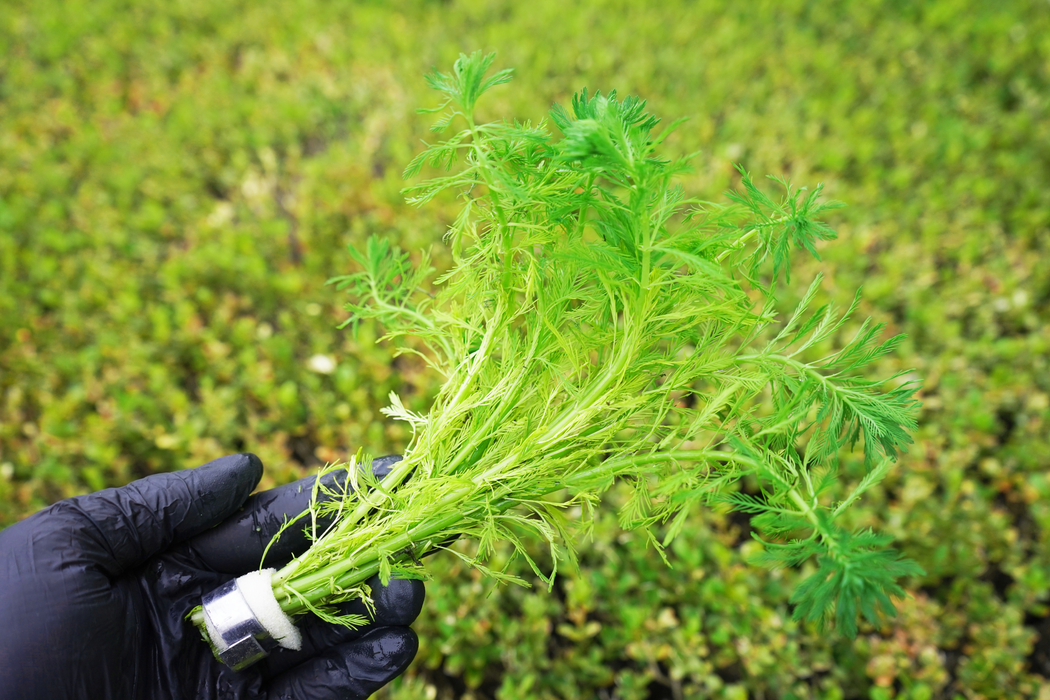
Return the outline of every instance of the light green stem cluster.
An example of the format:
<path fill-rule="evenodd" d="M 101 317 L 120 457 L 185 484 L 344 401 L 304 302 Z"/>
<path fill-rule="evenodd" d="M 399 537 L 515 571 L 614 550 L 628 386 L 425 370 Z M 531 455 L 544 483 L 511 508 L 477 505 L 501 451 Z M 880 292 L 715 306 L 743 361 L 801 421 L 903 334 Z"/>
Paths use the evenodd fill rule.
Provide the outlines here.
<path fill-rule="evenodd" d="M 425 255 L 418 264 L 379 236 L 351 252 L 361 270 L 332 281 L 350 295 L 348 326 L 373 317 L 385 327 L 389 341 L 412 336 L 401 348 L 420 354 L 445 383 L 425 416 L 408 411 L 394 394 L 386 414 L 411 424 L 414 436 L 402 461 L 379 483 L 371 475 L 368 459 L 328 468 L 345 470 L 346 490 L 317 493 L 310 510 L 312 546 L 275 575 L 274 594 L 289 614 L 311 612 L 352 625 L 362 620 L 335 615 L 337 603 L 368 596 L 366 583 L 373 575 L 424 577 L 421 557 L 460 537 L 476 541 L 475 556 L 449 550 L 500 581 L 524 581 L 487 565 L 498 546 L 508 542 L 548 584 L 560 565 L 576 563 L 572 536 L 588 523 L 568 513 L 576 505 L 588 514 L 614 483 L 630 489 L 619 516 L 624 527 L 640 528 L 659 549 L 682 531 L 691 508 L 718 502 L 749 513 L 766 538 L 761 564 L 797 565 L 816 556 L 818 568 L 794 593 L 797 617 L 836 621 L 847 634 L 855 632 L 858 611 L 873 621 L 894 611 L 889 596 L 902 592 L 896 580 L 919 570 L 892 550 L 882 534 L 849 532 L 835 521 L 845 507 L 884 476 L 914 427 L 914 385 L 865 376 L 867 365 L 892 350 L 898 339 L 879 341 L 880 328 L 863 321 L 849 338 L 843 335 L 855 305 L 841 315 L 829 306 L 811 309 L 821 281 L 815 280 L 794 312 L 778 320 L 777 287 L 787 276 L 790 255 L 835 237 L 819 217 L 834 205 L 785 184 L 781 200 L 769 199 L 742 170 L 742 188 L 724 206 L 688 199 L 674 181 L 689 165 L 657 154 L 663 137 L 641 99 L 581 91 L 568 109 L 552 108 L 550 125 L 478 121 L 474 107 L 480 94 L 511 79 L 509 70 L 487 75 L 493 56 L 462 56 L 450 74 L 432 73 L 427 81 L 447 97 L 434 131 L 446 134 L 456 122 L 466 127 L 429 147 L 405 171 L 411 177 L 427 165 L 445 168 L 444 174 L 406 190 L 410 201 L 420 206 L 445 192 L 463 204 L 445 239 L 454 265 L 434 281 Z M 838 455 L 860 441 L 869 473 L 843 500 L 829 503 Z M 535 563 L 524 543 L 531 539 L 549 544 L 549 571 Z M 744 476 L 757 478 L 760 493 L 739 492 Z"/>

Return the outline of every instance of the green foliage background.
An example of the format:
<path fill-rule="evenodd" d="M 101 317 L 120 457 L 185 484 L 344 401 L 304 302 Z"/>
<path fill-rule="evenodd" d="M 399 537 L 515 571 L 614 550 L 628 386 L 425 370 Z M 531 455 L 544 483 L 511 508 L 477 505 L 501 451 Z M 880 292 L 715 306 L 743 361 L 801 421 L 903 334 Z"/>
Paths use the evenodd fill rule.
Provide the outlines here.
<path fill-rule="evenodd" d="M 323 281 L 349 269 L 345 247 L 376 231 L 411 249 L 438 244 L 453 207 L 408 208 L 399 194 L 401 169 L 419 149 L 428 122 L 413 109 L 434 103 L 420 75 L 472 49 L 499 50 L 499 65 L 518 68 L 514 85 L 494 91 L 482 111 L 534 120 L 582 86 L 642 94 L 658 115 L 691 117 L 671 143 L 680 153 L 703 149 L 687 191 L 712 198 L 738 182 L 731 162 L 806 184 L 825 181 L 827 196 L 849 203 L 832 221 L 842 237 L 794 274 L 800 293 L 815 272 L 825 271 L 825 297 L 845 305 L 859 285 L 866 289 L 861 312 L 910 337 L 877 374 L 914 366 L 925 384 L 917 442 L 891 476 L 857 505 L 855 523 L 879 525 L 929 572 L 899 604 L 900 618 L 846 641 L 791 622 L 787 598 L 799 572 L 767 572 L 744 563 L 750 546 L 746 519 L 701 511 L 673 548 L 673 569 L 607 516 L 581 554 L 584 568 L 562 578 L 552 594 L 492 586 L 449 556 L 430 560 L 436 575 L 420 620 L 421 653 L 408 675 L 385 692 L 389 698 L 974 698 L 1050 696 L 1050 271 L 1050 3 L 1032 1 L 706 2 L 424 2 L 384 3 L 10 0 L 0 8 L 0 525 L 11 522 L 57 499 L 246 449 L 261 455 L 270 487 L 362 446 L 379 454 L 398 451 L 409 436 L 377 412 L 395 389 L 413 410 L 424 410 L 437 387 L 421 367 L 371 343 L 376 330 L 366 325 L 358 342 L 338 330 L 341 300 Z M 330 374 L 310 368 L 319 353 L 338 361 Z"/>

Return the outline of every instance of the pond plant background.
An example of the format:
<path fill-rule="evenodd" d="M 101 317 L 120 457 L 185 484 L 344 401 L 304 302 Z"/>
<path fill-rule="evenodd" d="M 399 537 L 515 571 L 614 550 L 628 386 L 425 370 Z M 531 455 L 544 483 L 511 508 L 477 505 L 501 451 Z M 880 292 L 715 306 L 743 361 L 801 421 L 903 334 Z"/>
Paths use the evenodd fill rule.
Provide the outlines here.
<path fill-rule="evenodd" d="M 535 120 L 581 87 L 639 94 L 660 115 L 689 117 L 668 144 L 680 154 L 700 150 L 685 190 L 713 200 L 740 183 L 733 163 L 807 184 L 823 181 L 827 196 L 848 204 L 829 219 L 841 237 L 795 270 L 800 295 L 813 274 L 824 272 L 823 299 L 846 305 L 863 285 L 860 311 L 909 337 L 873 374 L 912 368 L 924 384 L 916 441 L 891 476 L 853 508 L 854 525 L 882 528 L 927 571 L 898 603 L 899 617 L 847 640 L 792 621 L 788 596 L 800 571 L 770 572 L 746 563 L 754 549 L 747 517 L 703 509 L 670 551 L 671 568 L 640 538 L 620 532 L 611 509 L 581 549 L 581 570 L 560 574 L 553 592 L 494 586 L 454 557 L 434 557 L 417 661 L 385 698 L 427 698 L 1050 698 L 1050 232 L 1050 2 L 1003 2 L 594 2 L 570 9 L 558 2 L 253 3 L 13 0 L 0 8 L 0 525 L 7 525 L 55 500 L 243 450 L 256 452 L 268 467 L 263 487 L 286 482 L 362 447 L 377 454 L 398 452 L 410 436 L 378 412 L 393 389 L 411 410 L 424 411 L 439 385 L 421 363 L 372 343 L 380 329 L 365 323 L 357 340 L 340 330 L 342 298 L 324 282 L 353 265 L 344 249 L 377 232 L 407 249 L 430 248 L 439 268 L 453 201 L 413 210 L 401 198 L 401 170 L 429 135 L 415 107 L 434 103 L 421 74 L 474 49 L 499 51 L 498 65 L 517 68 L 513 89 L 495 89 L 483 109 Z M 845 458 L 843 474 L 860 473 L 855 458 Z"/>

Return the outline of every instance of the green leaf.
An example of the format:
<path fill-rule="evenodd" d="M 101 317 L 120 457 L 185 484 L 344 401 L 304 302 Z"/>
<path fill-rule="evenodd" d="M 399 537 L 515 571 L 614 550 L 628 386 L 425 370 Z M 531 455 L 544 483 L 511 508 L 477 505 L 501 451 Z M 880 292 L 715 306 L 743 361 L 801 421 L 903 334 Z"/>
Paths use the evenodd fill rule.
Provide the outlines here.
<path fill-rule="evenodd" d="M 791 597 L 791 602 L 797 604 L 792 617 L 797 620 L 816 621 L 823 628 L 833 621 L 839 632 L 848 637 L 854 637 L 857 632 L 856 618 L 858 611 L 873 625 L 881 624 L 881 616 L 893 617 L 897 614 L 890 597 L 906 595 L 897 580 L 904 577 L 924 575 L 924 571 L 914 561 L 902 558 L 896 550 L 884 547 L 891 538 L 869 531 L 852 534 L 839 530 L 829 537 L 818 559 L 818 570 L 801 582 Z"/>
<path fill-rule="evenodd" d="M 446 94 L 459 105 L 466 114 L 472 114 L 477 100 L 483 93 L 495 86 L 509 82 L 512 78 L 513 69 L 503 69 L 488 77 L 485 77 L 496 56 L 495 52 L 484 55 L 479 51 L 475 51 L 469 56 L 462 54 L 454 64 L 452 72 L 448 74 L 435 70 L 426 76 L 427 83 L 434 89 Z"/>

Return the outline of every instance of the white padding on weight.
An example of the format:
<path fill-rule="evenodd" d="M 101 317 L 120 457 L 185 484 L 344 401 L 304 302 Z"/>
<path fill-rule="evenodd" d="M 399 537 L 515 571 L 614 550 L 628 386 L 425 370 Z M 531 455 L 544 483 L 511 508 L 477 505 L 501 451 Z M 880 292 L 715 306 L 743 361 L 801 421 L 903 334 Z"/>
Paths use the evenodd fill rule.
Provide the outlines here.
<path fill-rule="evenodd" d="M 237 579 L 237 585 L 256 618 L 267 631 L 284 649 L 301 650 L 302 642 L 301 635 L 289 616 L 282 610 L 274 595 L 271 582 L 275 569 L 269 568 L 243 575 Z"/>
<path fill-rule="evenodd" d="M 230 647 L 223 638 L 220 631 L 214 624 L 210 615 L 205 610 L 204 614 L 205 624 L 210 639 L 217 652 L 222 652 Z"/>

